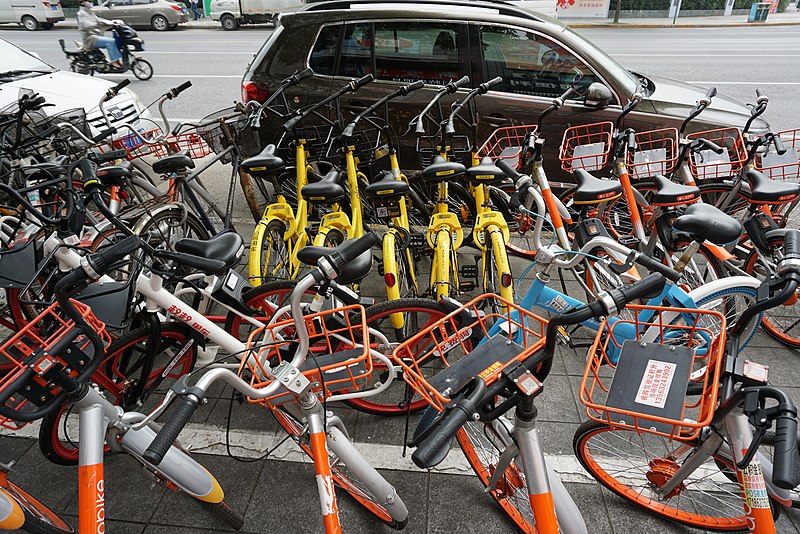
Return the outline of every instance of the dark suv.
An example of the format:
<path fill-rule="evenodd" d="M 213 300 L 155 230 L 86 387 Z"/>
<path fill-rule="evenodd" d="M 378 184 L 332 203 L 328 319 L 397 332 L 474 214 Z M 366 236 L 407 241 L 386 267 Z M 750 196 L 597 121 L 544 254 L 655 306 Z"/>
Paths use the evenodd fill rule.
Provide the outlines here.
<path fill-rule="evenodd" d="M 426 87 L 391 103 L 391 121 L 396 133 L 408 132 L 408 122 L 419 113 L 441 85 L 468 74 L 471 87 L 500 75 L 504 81 L 477 101 L 479 138 L 483 139 L 499 126 L 535 123 L 540 112 L 567 89 L 577 75 L 583 86 L 596 81 L 609 88 L 608 100 L 590 108 L 579 95 L 572 98 L 563 109 L 548 117 L 542 133 L 547 139 L 546 169 L 558 177 L 557 150 L 566 127 L 614 119 L 640 84 L 645 98 L 625 120 L 625 125 L 641 131 L 679 125 L 707 89 L 679 82 L 629 72 L 591 43 L 556 20 L 500 1 L 397 1 L 335 0 L 307 5 L 298 11 L 281 15 L 278 26 L 251 63 L 241 83 L 244 100 L 263 100 L 281 79 L 311 66 L 315 74 L 290 93 L 296 105 L 305 105 L 330 94 L 351 79 L 372 73 L 376 80 L 343 100 L 344 112 L 356 112 L 408 82 L 424 80 Z M 694 130 L 744 124 L 750 112 L 743 104 L 718 95 L 711 106 L 690 126 Z M 414 130 L 401 137 L 400 160 L 408 169 L 416 165 Z M 767 124 L 759 121 L 752 131 L 766 130 Z"/>

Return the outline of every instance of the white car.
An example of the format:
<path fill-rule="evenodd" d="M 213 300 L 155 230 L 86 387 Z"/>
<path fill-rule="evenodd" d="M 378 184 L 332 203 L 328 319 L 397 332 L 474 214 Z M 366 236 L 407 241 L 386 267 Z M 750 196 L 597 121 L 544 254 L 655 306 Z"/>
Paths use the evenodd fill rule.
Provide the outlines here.
<path fill-rule="evenodd" d="M 107 129 L 98 105 L 99 100 L 114 83 L 101 79 L 81 74 L 60 70 L 4 39 L 0 38 L 0 110 L 13 103 L 19 98 L 21 91 L 33 91 L 44 97 L 46 102 L 54 105 L 42 110 L 50 116 L 70 109 L 84 108 L 89 122 L 95 134 Z M 134 92 L 127 87 L 104 106 L 114 127 L 126 122 L 137 129 L 149 129 L 153 127 L 152 121 L 146 120 L 140 125 L 140 118 L 149 119 L 151 115 Z"/>

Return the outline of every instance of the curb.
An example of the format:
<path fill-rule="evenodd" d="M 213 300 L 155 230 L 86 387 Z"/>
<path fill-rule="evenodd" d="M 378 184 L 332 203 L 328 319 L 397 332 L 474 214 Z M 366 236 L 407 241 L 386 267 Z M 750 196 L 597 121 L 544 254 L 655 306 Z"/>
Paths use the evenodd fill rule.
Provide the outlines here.
<path fill-rule="evenodd" d="M 692 23 L 677 24 L 665 23 L 655 23 L 651 24 L 643 23 L 627 23 L 621 22 L 616 24 L 612 23 L 600 23 L 596 24 L 590 23 L 580 23 L 572 24 L 564 22 L 571 28 L 629 28 L 633 29 L 640 28 L 715 28 L 738 27 L 764 27 L 787 26 L 796 26 L 800 25 L 800 20 L 789 22 L 741 23 L 728 23 L 714 24 Z"/>

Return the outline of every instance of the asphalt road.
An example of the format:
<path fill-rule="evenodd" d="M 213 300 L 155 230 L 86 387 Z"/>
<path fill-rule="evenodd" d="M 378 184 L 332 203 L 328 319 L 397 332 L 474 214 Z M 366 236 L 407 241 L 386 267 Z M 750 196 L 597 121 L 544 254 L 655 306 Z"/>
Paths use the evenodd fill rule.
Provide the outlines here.
<path fill-rule="evenodd" d="M 716 86 L 720 91 L 746 102 L 754 100 L 756 86 L 762 88 L 771 99 L 766 117 L 775 129 L 785 129 L 800 126 L 796 103 L 800 86 L 800 71 L 797 67 L 800 56 L 800 34 L 797 27 L 737 27 L 729 28 L 623 29 L 593 28 L 578 30 L 630 70 Z M 148 104 L 169 88 L 189 78 L 195 85 L 184 96 L 168 105 L 169 118 L 197 119 L 240 99 L 240 80 L 250 60 L 270 34 L 271 26 L 256 26 L 229 33 L 219 29 L 183 29 L 166 33 L 144 31 L 139 34 L 147 41 L 144 56 L 154 65 L 155 77 L 146 83 L 133 80 L 132 86 Z M 58 38 L 64 38 L 68 44 L 80 37 L 75 29 L 55 29 L 48 32 L 30 32 L 5 25 L 0 31 L 0 36 L 34 52 L 58 67 L 67 68 L 68 64 L 58 44 Z"/>

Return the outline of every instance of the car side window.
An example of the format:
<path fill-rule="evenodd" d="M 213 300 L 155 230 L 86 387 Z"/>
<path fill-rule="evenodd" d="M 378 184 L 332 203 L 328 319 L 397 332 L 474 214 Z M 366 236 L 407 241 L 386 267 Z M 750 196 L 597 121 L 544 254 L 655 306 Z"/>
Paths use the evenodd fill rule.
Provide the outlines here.
<path fill-rule="evenodd" d="M 375 58 L 376 78 L 401 82 L 412 82 L 420 79 L 427 83 L 443 85 L 449 81 L 461 77 L 461 51 L 459 45 L 463 40 L 459 38 L 460 25 L 435 22 L 384 22 L 375 24 Z"/>
<path fill-rule="evenodd" d="M 341 25 L 333 25 L 331 26 L 325 26 L 321 29 L 317 39 L 311 52 L 309 66 L 313 69 L 315 73 L 322 75 L 334 75 L 335 63 L 341 27 Z"/>
<path fill-rule="evenodd" d="M 371 23 L 359 23 L 355 24 L 350 24 L 345 26 L 343 38 L 341 43 L 339 64 L 337 74 L 341 76 L 356 77 L 362 77 L 367 74 L 373 73 L 372 62 L 372 46 L 373 36 Z"/>
<path fill-rule="evenodd" d="M 500 76 L 504 80 L 497 90 L 516 94 L 549 97 L 558 97 L 566 91 L 571 82 L 579 78 L 587 85 L 595 80 L 595 75 L 582 60 L 558 43 L 542 35 L 514 28 L 486 25 L 480 27 L 480 39 L 483 56 L 484 75 L 486 80 Z M 572 96 L 571 100 L 581 100 L 581 96 Z"/>

